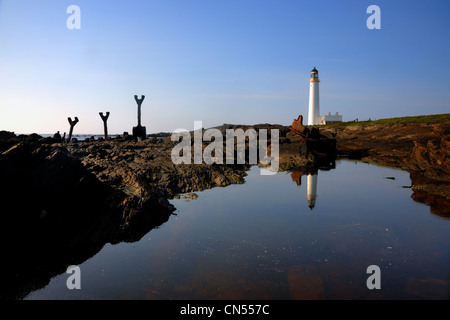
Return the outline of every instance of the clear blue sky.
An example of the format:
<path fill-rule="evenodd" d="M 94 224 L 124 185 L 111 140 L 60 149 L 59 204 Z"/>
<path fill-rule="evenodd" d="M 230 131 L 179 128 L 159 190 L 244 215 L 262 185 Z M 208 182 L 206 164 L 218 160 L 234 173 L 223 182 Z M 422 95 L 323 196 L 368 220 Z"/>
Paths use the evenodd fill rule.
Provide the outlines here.
<path fill-rule="evenodd" d="M 250 124 L 273 123 L 288 125 L 300 114 L 307 118 L 310 70 L 317 66 L 320 78 L 320 114 L 339 112 L 346 121 L 450 112 L 450 0 L 415 1 L 411 0 L 332 0 L 328 1 L 282 0 L 117 0 L 111 1 L 89 0 L 0 0 L 0 129 L 23 133 L 49 133 L 69 131 L 68 117 L 79 117 L 80 122 L 75 128 L 75 133 L 102 133 L 103 125 L 98 113 L 110 111 L 109 133 L 131 132 L 137 122 L 134 95 L 145 95 L 142 120 L 148 132 L 172 131 L 178 128 L 193 129 L 194 120 L 202 120 L 205 128 L 226 123 Z M 381 8 L 381 30 L 370 30 L 366 27 L 367 7 L 373 3 Z M 70 30 L 66 27 L 67 7 L 73 4 L 81 8 L 81 30 Z"/>

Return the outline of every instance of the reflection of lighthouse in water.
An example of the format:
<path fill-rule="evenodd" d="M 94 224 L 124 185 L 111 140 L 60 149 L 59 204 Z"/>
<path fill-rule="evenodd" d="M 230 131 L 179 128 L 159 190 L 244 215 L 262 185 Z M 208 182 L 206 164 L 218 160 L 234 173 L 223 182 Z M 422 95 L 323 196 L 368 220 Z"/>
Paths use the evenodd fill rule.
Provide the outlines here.
<path fill-rule="evenodd" d="M 311 175 L 310 173 L 307 177 L 307 193 L 308 207 L 312 210 L 315 206 L 315 204 L 317 196 L 317 182 L 318 176 L 317 174 Z"/>

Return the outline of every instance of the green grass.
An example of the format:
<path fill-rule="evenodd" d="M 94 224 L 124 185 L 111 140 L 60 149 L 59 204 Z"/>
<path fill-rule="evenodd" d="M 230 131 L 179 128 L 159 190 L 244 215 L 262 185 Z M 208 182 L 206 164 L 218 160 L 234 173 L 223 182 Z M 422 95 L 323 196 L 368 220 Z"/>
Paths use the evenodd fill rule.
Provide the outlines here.
<path fill-rule="evenodd" d="M 443 122 L 450 121 L 450 114 L 437 114 L 433 115 L 427 115 L 404 117 L 390 118 L 382 119 L 371 121 L 354 121 L 344 122 L 325 125 L 328 127 L 337 128 L 344 128 L 348 126 L 365 126 L 377 124 L 396 124 L 419 123 L 439 123 Z"/>

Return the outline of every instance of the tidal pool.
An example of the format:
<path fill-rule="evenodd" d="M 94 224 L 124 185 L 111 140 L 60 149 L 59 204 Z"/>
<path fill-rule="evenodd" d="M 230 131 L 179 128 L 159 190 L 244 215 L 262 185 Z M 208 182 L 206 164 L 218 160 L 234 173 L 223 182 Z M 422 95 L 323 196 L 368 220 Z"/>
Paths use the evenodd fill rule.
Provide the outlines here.
<path fill-rule="evenodd" d="M 138 242 L 104 246 L 100 252 L 80 265 L 81 290 L 69 290 L 66 284 L 69 274 L 62 274 L 53 278 L 47 286 L 28 295 L 28 299 L 230 299 L 449 299 L 450 275 L 450 219 L 431 214 L 429 206 L 413 201 L 409 173 L 401 170 L 371 165 L 357 161 L 339 160 L 333 170 L 320 171 L 314 176 L 302 175 L 298 172 L 281 172 L 271 176 L 260 175 L 259 167 L 252 167 L 244 184 L 212 189 L 197 193 L 197 199 L 183 198 L 172 200 L 177 210 L 168 222 L 148 233 Z M 380 289 L 368 289 L 368 278 L 380 284 Z M 368 266 L 379 266 L 380 273 L 368 273 Z"/>

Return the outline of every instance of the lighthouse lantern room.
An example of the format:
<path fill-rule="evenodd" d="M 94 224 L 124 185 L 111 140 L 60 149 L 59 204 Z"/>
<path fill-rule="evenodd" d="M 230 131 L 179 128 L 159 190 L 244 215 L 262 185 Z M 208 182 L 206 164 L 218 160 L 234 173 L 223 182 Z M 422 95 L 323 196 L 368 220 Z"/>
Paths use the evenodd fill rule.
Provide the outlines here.
<path fill-rule="evenodd" d="M 310 86 L 309 111 L 308 118 L 308 125 L 316 125 L 320 124 L 319 98 L 319 82 L 320 82 L 318 74 L 318 70 L 314 67 L 315 68 L 311 71 Z"/>

